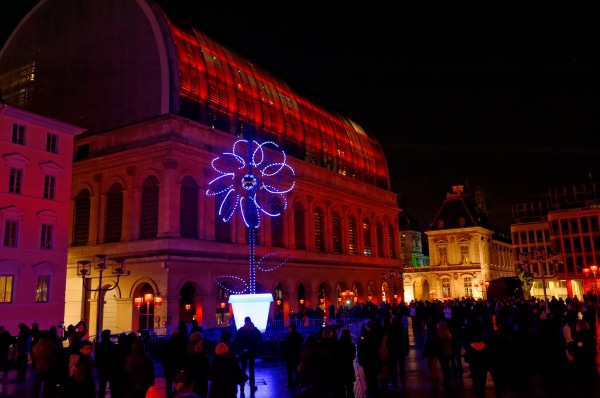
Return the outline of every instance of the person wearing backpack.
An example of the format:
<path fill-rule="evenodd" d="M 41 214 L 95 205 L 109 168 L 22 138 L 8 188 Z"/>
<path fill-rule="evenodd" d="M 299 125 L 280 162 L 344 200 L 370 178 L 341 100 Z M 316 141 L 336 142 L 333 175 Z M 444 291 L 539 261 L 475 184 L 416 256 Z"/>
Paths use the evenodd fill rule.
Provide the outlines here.
<path fill-rule="evenodd" d="M 96 390 L 94 376 L 94 363 L 91 355 L 93 348 L 92 343 L 88 340 L 83 340 L 78 343 L 78 352 L 71 354 L 69 358 L 69 380 L 67 385 L 66 394 L 66 398 L 96 398 Z"/>

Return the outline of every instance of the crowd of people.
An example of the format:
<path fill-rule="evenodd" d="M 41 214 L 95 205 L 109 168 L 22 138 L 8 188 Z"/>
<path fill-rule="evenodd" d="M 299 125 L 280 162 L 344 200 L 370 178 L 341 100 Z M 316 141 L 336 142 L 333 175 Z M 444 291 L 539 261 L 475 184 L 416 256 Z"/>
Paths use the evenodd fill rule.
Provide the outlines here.
<path fill-rule="evenodd" d="M 409 331 L 410 326 L 421 359 L 426 362 L 432 389 L 453 390 L 463 378 L 463 362 L 467 363 L 475 396 L 485 397 L 487 376 L 491 376 L 497 398 L 530 394 L 534 385 L 542 385 L 547 397 L 568 395 L 595 396 L 600 395 L 597 359 L 597 308 L 588 296 L 581 300 L 576 298 L 543 300 L 518 298 L 489 300 L 468 298 L 445 300 L 413 301 L 409 304 L 370 306 L 356 343 L 348 329 L 337 329 L 334 324 L 323 326 L 318 332 L 302 336 L 294 322 L 290 324 L 282 345 L 288 387 L 296 398 L 309 397 L 354 398 L 355 359 L 363 370 L 368 398 L 378 398 L 387 389 L 401 391 L 407 388 L 406 359 L 410 352 Z M 109 329 L 104 331 L 95 346 L 87 338 L 87 323 L 83 320 L 58 334 L 56 327 L 41 331 L 37 325 L 20 324 L 18 335 L 13 337 L 0 325 L 0 370 L 6 378 L 9 370 L 8 347 L 14 346 L 14 362 L 17 372 L 13 382 L 23 382 L 29 368 L 34 382 L 34 397 L 104 397 L 108 387 L 112 398 L 144 397 L 154 382 L 154 363 L 146 351 L 143 339 L 134 333 L 118 335 L 116 344 Z M 244 395 L 247 383 L 251 397 L 256 390 L 255 362 L 262 346 L 262 334 L 247 317 L 243 326 L 233 333 L 224 328 L 216 345 L 205 344 L 201 327 L 195 322 L 191 329 L 182 321 L 163 342 L 159 357 L 164 371 L 168 398 L 232 398 Z"/>

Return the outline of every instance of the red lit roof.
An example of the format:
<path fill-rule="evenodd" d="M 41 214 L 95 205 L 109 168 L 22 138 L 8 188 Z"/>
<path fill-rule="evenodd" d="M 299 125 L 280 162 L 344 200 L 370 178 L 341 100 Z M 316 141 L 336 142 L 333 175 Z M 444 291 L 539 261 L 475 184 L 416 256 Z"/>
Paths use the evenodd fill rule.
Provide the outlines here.
<path fill-rule="evenodd" d="M 378 141 L 370 136 L 356 123 L 340 114 L 328 111 L 293 92 L 285 82 L 189 25 L 175 24 L 167 18 L 175 44 L 180 74 L 179 98 L 195 102 L 215 112 L 219 112 L 260 127 L 263 131 L 303 148 L 304 160 L 345 175 L 389 190 L 389 179 L 386 160 Z"/>

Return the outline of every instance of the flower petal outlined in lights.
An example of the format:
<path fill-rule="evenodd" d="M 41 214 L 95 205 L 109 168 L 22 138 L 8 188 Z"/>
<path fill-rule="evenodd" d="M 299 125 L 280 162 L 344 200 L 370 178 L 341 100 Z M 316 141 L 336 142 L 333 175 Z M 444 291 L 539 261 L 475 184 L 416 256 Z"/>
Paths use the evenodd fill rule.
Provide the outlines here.
<path fill-rule="evenodd" d="M 231 152 L 226 152 L 214 159 L 211 164 L 213 168 L 219 175 L 209 182 L 206 194 L 210 196 L 217 196 L 221 201 L 218 210 L 218 214 L 225 222 L 229 222 L 239 207 L 242 218 L 247 226 L 253 225 L 258 229 L 260 225 L 260 213 L 273 217 L 281 215 L 281 212 L 287 208 L 286 194 L 294 188 L 295 184 L 293 178 L 295 174 L 293 169 L 287 162 L 287 155 L 282 151 L 277 151 L 278 145 L 271 141 L 261 143 L 242 139 L 235 142 Z M 274 212 L 272 208 L 275 198 L 279 198 L 283 204 L 279 210 Z M 279 159 L 274 158 L 279 155 Z"/>

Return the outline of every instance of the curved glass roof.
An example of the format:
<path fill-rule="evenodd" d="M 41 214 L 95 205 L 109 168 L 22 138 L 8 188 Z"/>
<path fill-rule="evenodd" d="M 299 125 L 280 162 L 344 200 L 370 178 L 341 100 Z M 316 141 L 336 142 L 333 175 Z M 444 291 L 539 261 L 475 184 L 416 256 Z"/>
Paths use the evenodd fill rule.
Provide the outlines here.
<path fill-rule="evenodd" d="M 239 128 L 250 124 L 256 131 L 255 136 L 260 139 L 268 139 L 278 142 L 289 155 L 350 177 L 389 190 L 389 179 L 386 159 L 379 143 L 352 120 L 339 114 L 328 111 L 293 92 L 286 83 L 189 25 L 172 21 L 167 18 L 172 33 L 178 59 L 180 115 L 195 119 L 231 134 L 239 134 Z"/>

